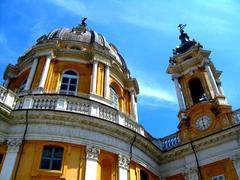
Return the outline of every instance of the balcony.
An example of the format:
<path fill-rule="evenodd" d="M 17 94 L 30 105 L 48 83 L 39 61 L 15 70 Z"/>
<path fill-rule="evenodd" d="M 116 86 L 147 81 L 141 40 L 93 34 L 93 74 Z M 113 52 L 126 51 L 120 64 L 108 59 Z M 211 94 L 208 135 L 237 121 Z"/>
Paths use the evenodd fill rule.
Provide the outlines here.
<path fill-rule="evenodd" d="M 145 131 L 142 126 L 138 125 L 131 117 L 126 114 L 122 113 L 108 105 L 103 99 L 101 102 L 99 98 L 97 101 L 97 97 L 93 97 L 88 95 L 71 96 L 59 94 L 52 93 L 42 94 L 28 94 L 19 96 L 13 92 L 1 86 L 0 87 L 0 103 L 1 107 L 5 107 L 8 111 L 8 113 L 11 113 L 11 110 L 26 109 L 36 109 L 53 110 L 77 113 L 94 117 L 112 122 L 118 124 L 134 131 L 145 137 Z"/>

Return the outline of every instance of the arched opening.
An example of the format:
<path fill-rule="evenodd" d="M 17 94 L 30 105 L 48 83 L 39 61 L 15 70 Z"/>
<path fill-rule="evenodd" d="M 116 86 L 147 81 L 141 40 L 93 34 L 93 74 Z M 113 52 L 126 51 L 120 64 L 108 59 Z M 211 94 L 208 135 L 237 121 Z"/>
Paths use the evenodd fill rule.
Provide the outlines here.
<path fill-rule="evenodd" d="M 27 81 L 27 79 L 25 79 L 20 86 L 18 90 L 19 93 L 23 91 L 24 91 Z"/>
<path fill-rule="evenodd" d="M 119 96 L 117 92 L 114 87 L 110 86 L 110 98 L 113 104 L 113 107 L 117 109 L 119 109 L 119 99 L 118 101 L 119 97 Z"/>
<path fill-rule="evenodd" d="M 206 94 L 205 93 L 201 82 L 200 79 L 196 78 L 189 81 L 189 87 L 191 94 L 192 99 L 194 104 L 197 103 L 207 100 Z"/>
<path fill-rule="evenodd" d="M 76 95 L 77 91 L 78 78 L 79 78 L 77 73 L 75 71 L 71 70 L 68 70 L 64 72 L 62 76 L 60 90 L 60 94 L 63 94 Z"/>

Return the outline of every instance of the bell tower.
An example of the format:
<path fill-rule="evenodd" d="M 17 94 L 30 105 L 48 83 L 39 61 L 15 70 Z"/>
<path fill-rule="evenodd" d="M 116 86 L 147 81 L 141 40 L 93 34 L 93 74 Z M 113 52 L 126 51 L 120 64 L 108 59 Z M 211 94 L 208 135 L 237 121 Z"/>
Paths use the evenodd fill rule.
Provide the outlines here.
<path fill-rule="evenodd" d="M 180 109 L 178 114 L 179 122 L 178 129 L 179 127 L 181 141 L 184 142 L 213 133 L 232 125 L 234 122 L 232 115 L 232 111 L 231 107 L 228 103 L 221 87 L 221 83 L 220 79 L 221 71 L 217 70 L 209 57 L 211 52 L 208 50 L 204 50 L 202 45 L 194 40 L 189 38 L 188 34 L 184 30 L 185 25 L 179 24 L 180 35 L 179 38 L 182 43 L 173 50 L 173 54 L 169 61 L 169 65 L 167 69 L 167 73 L 172 75 L 172 79 L 175 85 L 177 97 Z"/>

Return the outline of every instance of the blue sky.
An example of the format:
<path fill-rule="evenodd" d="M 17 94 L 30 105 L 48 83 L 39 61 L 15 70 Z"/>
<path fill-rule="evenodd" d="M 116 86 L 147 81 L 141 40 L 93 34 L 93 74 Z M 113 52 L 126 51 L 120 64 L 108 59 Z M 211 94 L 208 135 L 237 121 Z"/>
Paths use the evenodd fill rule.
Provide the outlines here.
<path fill-rule="evenodd" d="M 80 1 L 76 0 L 0 0 L 0 75 L 2 76 L 5 69 L 6 65 L 10 63 L 15 64 L 18 57 L 34 44 L 37 38 L 44 34 L 48 33 L 52 30 L 59 27 L 67 27 L 71 28 L 79 23 L 84 16 L 88 17 L 87 23 L 89 28 L 94 30 L 104 35 L 108 41 L 115 44 L 125 59 L 133 77 L 137 78 L 140 88 L 140 94 L 138 97 L 138 102 L 139 122 L 143 124 L 147 131 L 156 137 L 162 137 L 168 135 L 177 131 L 178 119 L 177 120 L 178 106 L 174 86 L 170 76 L 166 72 L 168 61 L 173 49 L 181 42 L 177 39 L 179 34 L 177 27 L 179 23 L 187 23 L 186 30 L 191 38 L 195 39 L 202 44 L 205 49 L 212 51 L 211 58 L 214 63 L 216 68 L 223 71 L 221 78 L 224 91 L 228 98 L 228 102 L 236 109 L 240 107 L 239 75 L 240 63 L 239 56 L 240 48 L 239 44 L 240 36 L 239 30 L 240 26 L 240 2 L 236 0 L 194 0 L 190 1 L 182 0 L 170 0 L 166 1 L 160 0 L 130 0 L 126 1 L 122 0 L 109 0 L 104 1 L 100 0 L 84 0 Z"/>

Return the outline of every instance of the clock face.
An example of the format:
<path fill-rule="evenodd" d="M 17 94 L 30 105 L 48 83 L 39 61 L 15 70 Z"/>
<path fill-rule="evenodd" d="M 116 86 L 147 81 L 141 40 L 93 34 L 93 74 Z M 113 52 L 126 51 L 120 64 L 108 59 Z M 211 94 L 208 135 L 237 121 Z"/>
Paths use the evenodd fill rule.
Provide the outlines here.
<path fill-rule="evenodd" d="M 208 128 L 209 128 L 210 124 L 211 124 L 211 120 L 210 117 L 205 115 L 206 116 L 203 116 L 199 117 L 196 121 L 196 128 L 200 130 L 204 130 Z"/>

